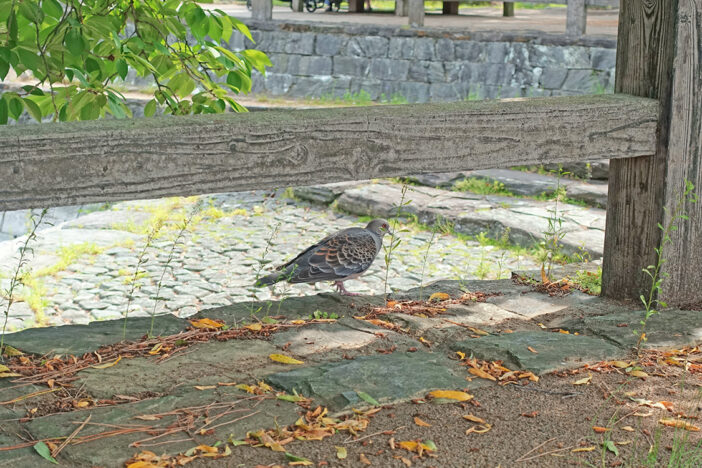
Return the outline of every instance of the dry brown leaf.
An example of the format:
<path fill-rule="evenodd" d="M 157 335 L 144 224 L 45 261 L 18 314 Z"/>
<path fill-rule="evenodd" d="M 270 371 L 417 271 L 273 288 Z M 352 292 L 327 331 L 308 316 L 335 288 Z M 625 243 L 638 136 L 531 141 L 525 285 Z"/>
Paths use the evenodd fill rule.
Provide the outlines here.
<path fill-rule="evenodd" d="M 148 354 L 153 355 L 155 355 L 159 353 L 163 346 L 163 343 L 157 343 L 157 344 L 152 347 L 152 348 L 148 353 Z"/>
<path fill-rule="evenodd" d="M 533 347 L 529 346 L 527 348 L 530 352 L 538 354 L 538 350 L 537 352 Z"/>
<path fill-rule="evenodd" d="M 624 361 L 612 361 L 612 363 L 611 363 L 614 367 L 621 368 L 625 368 L 629 367 L 631 363 Z"/>
<path fill-rule="evenodd" d="M 154 421 L 159 420 L 162 418 L 160 416 L 154 415 L 138 415 L 133 417 L 135 418 L 133 419 L 137 419 L 149 421 Z"/>
<path fill-rule="evenodd" d="M 474 422 L 480 424 L 486 424 L 486 421 L 479 417 L 475 416 L 471 414 L 467 414 L 469 415 L 463 415 L 463 418 L 469 421 Z"/>
<path fill-rule="evenodd" d="M 497 379 L 493 376 L 482 370 L 478 368 L 470 367 L 468 370 L 468 372 L 480 378 L 487 379 L 487 380 L 496 381 Z"/>
<path fill-rule="evenodd" d="M 574 382 L 573 381 L 573 385 L 584 385 L 589 384 L 592 379 L 592 375 L 589 375 L 589 376 L 578 380 Z"/>
<path fill-rule="evenodd" d="M 629 426 L 623 426 L 621 429 L 625 431 L 632 432 L 636 431 L 635 430 L 633 427 Z"/>
<path fill-rule="evenodd" d="M 395 456 L 392 458 L 399 459 L 405 466 L 410 467 L 412 466 L 412 462 L 408 459 L 404 457 L 400 456 Z"/>
<path fill-rule="evenodd" d="M 208 385 L 204 386 L 194 386 L 195 389 L 200 390 L 209 390 L 214 389 L 218 386 L 214 385 Z"/>
<path fill-rule="evenodd" d="M 612 430 L 611 429 L 611 428 L 600 427 L 598 426 L 593 426 L 593 428 L 594 432 L 599 433 L 604 433 Z"/>
<path fill-rule="evenodd" d="M 414 421 L 417 426 L 426 427 L 432 427 L 432 425 L 424 421 L 418 417 L 414 417 Z"/>
<path fill-rule="evenodd" d="M 370 461 L 365 454 L 361 453 L 359 456 L 360 462 L 366 465 L 371 465 L 371 463 Z"/>
<path fill-rule="evenodd" d="M 213 320 L 208 318 L 201 318 L 203 319 L 189 321 L 192 326 L 196 328 L 203 329 L 216 329 L 223 328 L 224 324 Z"/>
<path fill-rule="evenodd" d="M 586 447 L 582 447 L 571 450 L 571 452 L 575 453 L 582 452 L 590 452 L 595 450 L 597 448 L 594 446 L 590 446 Z"/>
<path fill-rule="evenodd" d="M 429 302 L 436 302 L 448 300 L 450 299 L 450 295 L 446 293 L 441 292 L 437 292 L 432 294 L 429 298 Z"/>
<path fill-rule="evenodd" d="M 634 370 L 630 372 L 629 371 L 629 375 L 640 378 L 643 378 L 641 379 L 648 377 L 648 375 L 646 372 L 639 370 Z"/>
<path fill-rule="evenodd" d="M 482 434 L 487 432 L 491 430 L 492 425 L 488 423 L 480 425 L 477 425 L 472 427 L 465 431 L 466 435 L 473 433 Z"/>
<path fill-rule="evenodd" d="M 91 366 L 92 368 L 101 369 L 105 369 L 111 367 L 115 365 L 120 361 L 122 357 L 118 356 L 115 360 L 105 364 Z"/>
<path fill-rule="evenodd" d="M 673 427 L 683 429 L 694 432 L 699 432 L 700 428 L 688 422 L 681 419 L 665 418 L 659 420 L 659 423 L 669 427 Z"/>

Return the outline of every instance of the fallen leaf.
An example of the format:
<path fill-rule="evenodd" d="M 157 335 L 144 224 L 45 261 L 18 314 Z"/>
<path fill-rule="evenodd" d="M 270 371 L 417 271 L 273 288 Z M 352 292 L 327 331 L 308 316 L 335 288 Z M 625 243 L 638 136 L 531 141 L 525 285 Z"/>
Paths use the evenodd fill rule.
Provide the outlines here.
<path fill-rule="evenodd" d="M 432 294 L 429 298 L 429 302 L 435 302 L 444 301 L 450 299 L 450 295 L 446 293 L 441 292 L 437 292 Z"/>
<path fill-rule="evenodd" d="M 43 458 L 51 463 L 58 464 L 58 463 L 55 459 L 51 454 L 49 447 L 45 443 L 40 441 L 33 445 L 34 450 Z"/>
<path fill-rule="evenodd" d="M 379 402 L 376 400 L 371 396 L 365 392 L 361 391 L 356 391 L 357 394 L 361 399 L 374 406 L 380 406 Z"/>
<path fill-rule="evenodd" d="M 23 355 L 24 353 L 9 345 L 5 345 L 4 349 L 2 353 L 8 357 L 14 357 Z"/>
<path fill-rule="evenodd" d="M 258 331 L 262 330 L 262 325 L 259 323 L 252 323 L 254 324 L 247 325 L 244 327 L 252 331 Z"/>
<path fill-rule="evenodd" d="M 399 302 L 392 300 L 388 300 L 386 304 L 386 307 L 389 308 L 394 308 L 397 304 Z"/>
<path fill-rule="evenodd" d="M 410 467 L 412 466 L 412 462 L 408 459 L 404 457 L 400 456 L 395 456 L 392 458 L 399 459 L 405 466 Z"/>
<path fill-rule="evenodd" d="M 460 360 L 466 359 L 464 358 L 466 357 L 465 353 L 464 353 L 460 351 L 456 351 L 456 353 L 458 356 Z"/>
<path fill-rule="evenodd" d="M 0 373 L 0 378 L 16 377 L 20 377 L 21 375 L 22 374 L 11 372 L 3 372 L 5 373 Z"/>
<path fill-rule="evenodd" d="M 661 420 L 660 418 L 659 423 L 669 427 L 673 427 L 683 429 L 690 431 L 696 432 L 700 431 L 700 428 L 686 421 L 679 419 L 666 418 Z"/>
<path fill-rule="evenodd" d="M 618 450 L 615 443 L 611 440 L 608 440 L 603 443 L 603 447 L 609 451 L 610 451 L 616 455 L 614 456 L 618 456 L 619 454 Z"/>
<path fill-rule="evenodd" d="M 369 459 L 367 458 L 365 454 L 361 453 L 359 456 L 360 461 L 364 464 L 367 465 L 371 465 L 371 463 Z"/>
<path fill-rule="evenodd" d="M 272 354 L 268 356 L 271 360 L 284 364 L 294 364 L 298 365 L 300 364 L 304 364 L 304 362 L 293 358 L 291 357 L 280 354 Z"/>
<path fill-rule="evenodd" d="M 116 359 L 108 363 L 99 365 L 90 366 L 97 369 L 105 369 L 111 367 L 115 365 L 120 361 L 122 357 L 120 356 Z"/>
<path fill-rule="evenodd" d="M 474 426 L 465 431 L 466 435 L 467 435 L 471 433 L 475 433 L 480 434 L 485 433 L 491 430 L 492 425 L 488 423 L 480 425 Z"/>
<path fill-rule="evenodd" d="M 482 370 L 478 368 L 469 367 L 468 372 L 480 378 L 487 379 L 487 380 L 496 381 L 497 379 L 493 376 Z"/>
<path fill-rule="evenodd" d="M 347 458 L 347 450 L 345 447 L 339 446 L 335 446 L 337 452 L 336 453 L 337 458 L 342 460 Z"/>
<path fill-rule="evenodd" d="M 539 411 L 533 411 L 529 413 L 522 413 L 521 415 L 522 417 L 533 418 L 537 417 L 539 415 Z"/>
<path fill-rule="evenodd" d="M 464 392 L 459 391 L 441 390 L 429 391 L 429 395 L 434 398 L 439 398 L 450 399 L 460 401 L 466 401 L 471 400 L 474 396 Z"/>
<path fill-rule="evenodd" d="M 157 344 L 152 347 L 152 348 L 148 353 L 148 354 L 153 355 L 155 355 L 159 353 L 163 346 L 163 343 L 157 343 Z"/>
<path fill-rule="evenodd" d="M 426 427 L 432 427 L 432 425 L 424 421 L 418 417 L 414 417 L 414 421 L 417 426 Z"/>
<path fill-rule="evenodd" d="M 0 373 L 9 372 L 10 370 L 10 368 L 4 365 L 0 364 Z"/>
<path fill-rule="evenodd" d="M 629 372 L 629 375 L 636 377 L 642 378 L 648 377 L 648 375 L 646 372 L 639 370 L 631 370 L 633 371 Z"/>
<path fill-rule="evenodd" d="M 578 380 L 574 382 L 573 381 L 573 385 L 584 385 L 589 384 L 592 379 L 592 375 L 589 375 L 589 376 Z"/>
<path fill-rule="evenodd" d="M 149 421 L 161 420 L 161 416 L 153 415 L 138 415 L 133 417 L 136 419 L 137 419 Z"/>
<path fill-rule="evenodd" d="M 527 347 L 527 348 L 530 352 L 538 354 L 538 351 L 537 351 L 533 348 L 530 346 Z"/>
<path fill-rule="evenodd" d="M 614 361 L 611 363 L 614 367 L 621 368 L 626 368 L 630 366 L 631 364 L 631 363 L 623 361 Z"/>
<path fill-rule="evenodd" d="M 474 422 L 480 424 L 486 424 L 486 421 L 479 417 L 470 414 L 468 415 L 463 415 L 463 418 L 469 421 Z"/>
<path fill-rule="evenodd" d="M 195 389 L 200 390 L 208 390 L 213 389 L 217 387 L 216 385 L 209 385 L 205 386 L 194 386 Z"/>
<path fill-rule="evenodd" d="M 636 431 L 635 430 L 633 427 L 629 426 L 623 426 L 621 429 L 625 431 L 632 432 Z"/>
<path fill-rule="evenodd" d="M 590 446 L 586 447 L 582 447 L 571 450 L 571 452 L 575 453 L 582 452 L 590 452 L 596 449 L 596 447 L 594 446 Z"/>
<path fill-rule="evenodd" d="M 222 328 L 225 324 L 213 320 L 208 318 L 201 318 L 203 319 L 189 321 L 192 326 L 196 328 L 203 329 L 215 329 Z"/>
<path fill-rule="evenodd" d="M 314 462 L 311 461 L 303 457 L 296 456 L 287 452 L 285 452 L 285 454 L 286 458 L 290 461 L 289 465 L 292 466 L 307 466 L 314 465 Z"/>
<path fill-rule="evenodd" d="M 217 386 L 236 386 L 237 384 L 238 383 L 232 382 L 218 382 Z"/>
<path fill-rule="evenodd" d="M 594 432 L 599 433 L 604 433 L 612 430 L 611 429 L 611 428 L 600 427 L 598 426 L 594 426 L 593 428 Z"/>

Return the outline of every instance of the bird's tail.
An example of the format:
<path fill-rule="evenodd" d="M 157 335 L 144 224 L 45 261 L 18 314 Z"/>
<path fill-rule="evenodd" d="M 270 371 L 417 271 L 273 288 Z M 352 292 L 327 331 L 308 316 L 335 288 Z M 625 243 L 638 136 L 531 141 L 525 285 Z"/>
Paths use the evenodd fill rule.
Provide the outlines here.
<path fill-rule="evenodd" d="M 286 278 L 285 272 L 275 272 L 271 274 L 258 279 L 254 285 L 256 287 L 269 286 L 274 284 Z"/>

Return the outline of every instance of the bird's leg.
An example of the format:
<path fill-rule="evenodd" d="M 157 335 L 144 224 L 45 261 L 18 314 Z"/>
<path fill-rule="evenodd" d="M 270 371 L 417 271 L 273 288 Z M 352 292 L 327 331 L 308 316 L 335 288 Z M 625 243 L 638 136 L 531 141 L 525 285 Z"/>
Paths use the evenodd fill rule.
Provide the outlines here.
<path fill-rule="evenodd" d="M 344 281 L 335 281 L 334 284 L 336 286 L 337 290 L 341 295 L 352 296 L 360 296 L 360 293 L 354 293 L 350 292 L 344 287 L 343 282 Z"/>

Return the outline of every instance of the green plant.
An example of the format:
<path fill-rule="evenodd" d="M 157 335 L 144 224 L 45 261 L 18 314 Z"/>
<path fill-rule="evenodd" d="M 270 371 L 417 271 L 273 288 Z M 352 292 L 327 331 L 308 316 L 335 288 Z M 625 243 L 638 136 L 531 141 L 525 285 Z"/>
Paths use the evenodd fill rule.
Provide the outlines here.
<path fill-rule="evenodd" d="M 504 184 L 496 180 L 493 180 L 481 178 L 466 178 L 455 183 L 451 190 L 462 192 L 470 192 L 482 195 L 499 195 L 512 197 L 516 195 L 506 189 Z"/>
<path fill-rule="evenodd" d="M 406 200 L 406 195 L 409 187 L 407 184 L 403 184 L 401 191 L 401 198 L 399 204 L 395 205 L 395 215 L 393 219 L 394 220 L 393 229 L 390 234 L 390 240 L 389 244 L 383 244 L 385 267 L 384 290 L 384 296 L 387 301 L 388 281 L 391 261 L 393 253 L 401 243 L 401 239 L 397 236 L 398 232 L 398 219 L 402 216 L 404 207 L 410 204 L 412 200 Z"/>
<path fill-rule="evenodd" d="M 146 276 L 146 272 L 141 270 L 141 267 L 148 261 L 147 251 L 151 246 L 153 242 L 157 237 L 163 225 L 163 220 L 159 217 L 152 226 L 150 231 L 148 234 L 144 245 L 138 256 L 136 265 L 130 283 L 130 290 L 127 299 L 127 303 L 124 315 L 123 328 L 123 339 L 126 339 L 127 323 L 131 305 L 134 298 L 134 294 L 139 286 L 139 279 Z"/>
<path fill-rule="evenodd" d="M 563 219 L 559 212 L 559 203 L 562 197 L 565 197 L 566 193 L 565 187 L 561 186 L 561 178 L 569 173 L 562 171 L 562 166 L 559 165 L 558 171 L 552 171 L 557 174 L 557 183 L 555 191 L 554 207 L 548 210 L 549 214 L 547 221 L 547 229 L 543 233 L 544 236 L 541 243 L 544 249 L 541 260 L 543 269 L 547 277 L 550 278 L 552 266 L 557 257 L 562 254 L 561 241 L 566 236 L 566 231 L 563 226 Z"/>
<path fill-rule="evenodd" d="M 338 314 L 334 313 L 329 313 L 325 311 L 316 310 L 308 317 L 310 320 L 315 319 L 330 319 L 334 320 L 339 318 Z"/>
<path fill-rule="evenodd" d="M 254 285 L 257 284 L 260 279 L 264 266 L 272 262 L 266 258 L 270 252 L 272 246 L 281 226 L 281 222 L 278 222 L 271 230 L 269 237 L 267 238 L 265 247 L 261 254 L 260 258 L 256 260 L 258 264 L 256 271 Z M 261 310 L 261 307 L 255 311 L 253 309 L 255 300 L 257 299 L 256 294 L 256 287 L 254 286 L 251 290 L 252 297 L 250 305 L 250 315 L 253 316 Z M 272 305 L 269 300 L 268 311 Z"/>
<path fill-rule="evenodd" d="M 422 265 L 420 280 L 420 293 L 419 300 L 422 301 L 423 299 L 423 291 L 425 271 L 428 258 L 431 247 L 435 239 L 437 232 L 439 226 L 443 218 L 438 218 L 431 232 L 431 236 L 426 243 L 426 247 L 423 258 Z"/>
<path fill-rule="evenodd" d="M 228 93 L 248 93 L 251 88 L 251 73 L 254 68 L 262 73 L 272 64 L 265 54 L 254 49 L 232 52 L 225 47 L 234 31 L 251 40 L 250 32 L 244 24 L 219 10 L 204 10 L 193 0 L 154 1 L 150 0 L 118 1 L 88 0 L 0 0 L 0 80 L 4 80 L 11 68 L 19 76 L 27 71 L 34 84 L 23 86 L 19 92 L 5 90 L 0 98 L 0 124 L 6 124 L 9 119 L 17 120 L 25 110 L 37 121 L 47 118 L 60 121 L 97 119 L 108 113 L 117 118 L 131 116 L 125 97 L 114 86 L 118 80 L 125 80 L 131 68 L 138 76 L 152 78 L 156 86 L 153 99 L 145 105 L 144 115 L 152 116 L 161 105 L 166 113 L 180 114 L 222 113 L 229 107 L 237 111 L 246 111 Z"/>
<path fill-rule="evenodd" d="M 25 273 L 25 269 L 30 260 L 27 255 L 33 255 L 33 248 L 30 247 L 30 243 L 36 240 L 36 231 L 41 224 L 48 211 L 47 209 L 43 209 L 38 216 L 34 214 L 31 215 L 31 225 L 30 230 L 19 249 L 19 258 L 13 274 L 10 280 L 9 287 L 4 291 L 4 295 L 7 300 L 7 304 L 4 311 L 4 318 L 2 330 L 0 337 L 0 359 L 3 354 L 4 348 L 4 339 L 11 307 L 15 299 L 15 290 L 21 282 L 22 275 Z"/>
<path fill-rule="evenodd" d="M 698 199 L 694 186 L 691 181 L 685 180 L 685 189 L 677 201 L 671 213 L 665 206 L 664 209 L 665 218 L 668 219 L 664 227 L 661 223 L 657 225 L 661 232 L 660 244 L 655 249 L 656 259 L 654 265 L 650 265 L 642 270 L 652 281 L 647 296 L 641 293 L 640 298 L 645 308 L 644 318 L 640 321 L 641 329 L 633 331 L 638 337 L 636 349 L 638 355 L 642 342 L 646 342 L 646 325 L 651 316 L 659 313 L 659 308 L 666 308 L 667 304 L 658 298 L 664 280 L 669 276 L 667 272 L 661 270 L 666 261 L 664 254 L 665 247 L 672 242 L 671 234 L 679 229 L 677 223 L 688 220 L 685 210 L 685 203 L 696 203 Z"/>
<path fill-rule="evenodd" d="M 583 270 L 577 271 L 574 278 L 571 278 L 570 281 L 575 284 L 584 292 L 591 295 L 601 295 L 602 268 L 600 266 L 595 272 Z"/>

